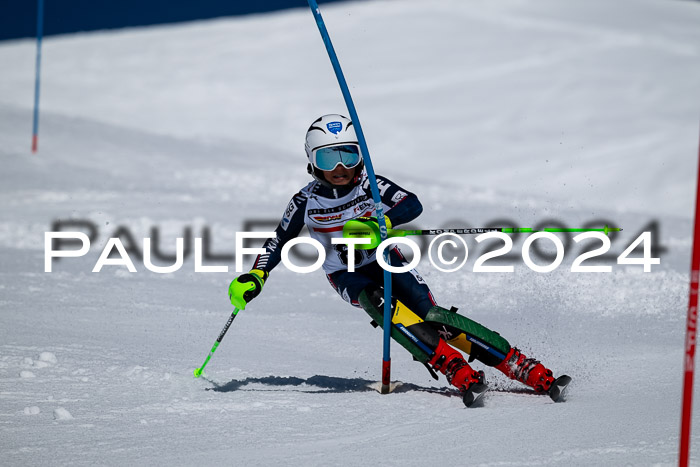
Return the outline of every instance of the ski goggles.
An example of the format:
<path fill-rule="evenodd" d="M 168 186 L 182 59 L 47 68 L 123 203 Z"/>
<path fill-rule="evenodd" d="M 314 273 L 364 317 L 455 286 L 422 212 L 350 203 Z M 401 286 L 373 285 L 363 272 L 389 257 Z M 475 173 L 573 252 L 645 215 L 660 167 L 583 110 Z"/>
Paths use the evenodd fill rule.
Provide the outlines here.
<path fill-rule="evenodd" d="M 312 162 L 315 168 L 325 171 L 333 171 L 339 164 L 349 169 L 353 168 L 359 165 L 362 160 L 358 145 L 351 144 L 342 145 L 320 148 L 312 152 Z"/>

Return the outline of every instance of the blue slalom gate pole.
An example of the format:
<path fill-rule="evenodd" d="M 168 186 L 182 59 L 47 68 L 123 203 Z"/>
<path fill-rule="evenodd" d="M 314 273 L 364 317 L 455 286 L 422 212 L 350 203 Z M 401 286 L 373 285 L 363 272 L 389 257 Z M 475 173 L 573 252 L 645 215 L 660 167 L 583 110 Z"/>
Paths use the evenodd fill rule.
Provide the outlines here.
<path fill-rule="evenodd" d="M 368 149 L 356 110 L 339 62 L 316 0 L 307 0 L 317 24 L 339 84 L 348 110 L 355 129 L 369 179 L 372 196 L 375 203 L 375 208 L 380 231 L 381 241 L 387 240 L 388 234 L 375 174 Z M 391 373 L 390 362 L 391 303 L 391 273 L 384 269 L 384 309 L 382 383 L 381 394 L 390 393 L 390 377 Z M 389 252 L 385 249 L 384 256 L 386 263 L 390 264 Z"/>
<path fill-rule="evenodd" d="M 35 80 L 35 91 L 34 108 L 33 123 L 32 146 L 32 152 L 36 154 L 38 146 L 39 107 L 40 85 L 41 52 L 41 48 L 43 33 L 44 4 L 44 0 L 38 0 L 37 23 L 37 44 L 36 57 Z"/>

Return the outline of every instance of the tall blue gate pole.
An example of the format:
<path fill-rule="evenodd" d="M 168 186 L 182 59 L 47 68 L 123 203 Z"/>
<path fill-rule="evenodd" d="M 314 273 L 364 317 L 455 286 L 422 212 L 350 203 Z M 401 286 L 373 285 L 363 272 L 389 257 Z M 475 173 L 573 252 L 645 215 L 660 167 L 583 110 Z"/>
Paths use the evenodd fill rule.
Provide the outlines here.
<path fill-rule="evenodd" d="M 375 174 L 366 142 L 356 110 L 336 54 L 316 0 L 307 0 L 314 17 L 323 40 L 343 95 L 348 110 L 355 129 L 369 179 L 382 241 L 387 239 L 387 229 Z M 382 378 L 382 387 L 381 391 L 384 395 L 390 391 L 390 377 L 391 373 L 390 362 L 391 301 L 391 273 L 385 269 L 384 274 L 384 328 Z M 388 249 L 385 249 L 384 258 L 387 264 L 390 264 Z"/>
<path fill-rule="evenodd" d="M 36 153 L 38 146 L 39 107 L 40 83 L 41 53 L 41 47 L 43 35 L 44 2 L 45 0 L 38 0 L 37 23 L 37 42 L 36 57 L 35 80 L 35 91 L 34 108 L 33 123 L 32 146 L 32 152 Z"/>

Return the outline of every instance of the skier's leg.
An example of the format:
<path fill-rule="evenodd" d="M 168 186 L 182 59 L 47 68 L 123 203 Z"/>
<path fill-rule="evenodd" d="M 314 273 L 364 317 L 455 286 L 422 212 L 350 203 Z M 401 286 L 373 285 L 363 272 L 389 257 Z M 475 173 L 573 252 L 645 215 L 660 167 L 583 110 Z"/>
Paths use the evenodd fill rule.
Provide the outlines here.
<path fill-rule="evenodd" d="M 392 295 L 402 302 L 423 320 L 430 309 L 437 304 L 428 285 L 415 268 L 403 273 L 396 273 L 392 274 Z M 408 262 L 398 248 L 394 247 L 390 252 L 390 259 L 392 266 L 399 267 L 405 266 Z"/>
<path fill-rule="evenodd" d="M 358 272 L 338 271 L 326 276 L 330 284 L 339 295 L 347 302 L 355 307 L 362 308 L 358 300 L 360 293 L 370 284 L 374 283 L 372 279 L 365 274 Z"/>
<path fill-rule="evenodd" d="M 470 361 L 476 359 L 489 366 L 495 367 L 509 377 L 517 380 L 541 392 L 548 391 L 554 379 L 552 372 L 535 359 L 528 358 L 497 333 L 474 321 L 456 313 L 456 309 L 448 310 L 437 306 L 427 284 L 415 270 L 392 275 L 392 294 L 408 307 L 407 313 L 414 312 L 417 318 L 408 318 L 412 324 L 407 327 L 427 341 L 426 337 L 434 335 L 430 328 L 436 329 L 439 338 L 470 355 Z M 395 267 L 407 263 L 398 248 L 391 250 L 391 262 Z M 406 321 L 395 315 L 392 321 Z M 430 345 L 436 345 L 433 337 Z"/>
<path fill-rule="evenodd" d="M 553 373 L 538 361 L 532 358 L 528 358 L 497 333 L 474 321 L 455 312 L 436 306 L 429 311 L 426 317 L 426 321 L 443 326 L 456 336 L 448 340 L 450 344 L 470 354 L 470 360 L 477 359 L 489 366 L 493 366 L 512 379 L 516 379 L 540 392 L 548 392 L 554 380 Z"/>
<path fill-rule="evenodd" d="M 441 338 L 453 346 L 467 353 L 471 356 L 490 366 L 496 366 L 505 358 L 510 348 L 508 342 L 496 333 L 462 316 L 437 306 L 429 287 L 417 271 L 413 269 L 407 272 L 392 274 L 392 296 L 398 300 L 398 304 L 394 310 L 392 321 L 399 330 L 409 330 L 433 350 L 437 347 L 437 342 Z M 363 273 L 374 279 L 375 287 L 382 282 L 382 270 L 375 262 L 372 268 L 368 266 L 362 269 Z M 390 261 L 393 266 L 399 267 L 408 263 L 396 246 L 390 253 Z M 366 289 L 370 297 L 373 290 Z M 369 313 L 368 307 L 362 306 Z"/>
<path fill-rule="evenodd" d="M 468 318 L 435 305 L 429 288 L 419 275 L 407 272 L 393 275 L 394 295 L 401 298 L 393 306 L 391 337 L 410 352 L 419 362 L 432 365 L 440 352 L 436 352 L 442 340 L 470 355 L 470 360 L 477 359 L 486 365 L 495 367 L 508 376 L 540 391 L 548 391 L 554 379 L 551 372 L 536 360 L 527 358 L 497 333 Z M 359 269 L 363 272 L 350 273 L 342 271 L 329 275 L 328 280 L 334 288 L 343 298 L 354 306 L 363 308 L 378 325 L 383 325 L 383 289 L 377 285 L 383 271 L 374 263 Z M 419 309 L 429 308 L 423 318 L 402 303 L 401 297 Z M 400 265 L 400 259 L 392 258 L 392 264 Z M 443 346 L 441 354 L 446 355 Z M 360 299 L 363 294 L 366 300 Z"/>
<path fill-rule="evenodd" d="M 417 271 L 413 269 L 407 272 L 392 274 L 392 294 L 412 312 L 418 316 L 411 321 L 427 321 L 420 326 L 435 329 L 439 337 L 443 339 L 453 346 L 469 354 L 473 359 L 477 359 L 489 366 L 496 366 L 505 358 L 510 348 L 508 342 L 496 333 L 467 318 L 437 306 L 429 287 Z M 398 248 L 393 248 L 390 254 L 392 266 L 401 266 L 407 263 L 405 259 Z"/>
<path fill-rule="evenodd" d="M 377 263 L 372 263 L 355 272 L 339 271 L 327 276 L 329 281 L 336 291 L 348 302 L 365 310 L 373 320 L 373 324 L 383 326 L 384 313 L 383 308 L 384 295 L 383 290 L 377 283 L 382 277 L 382 271 Z M 441 339 L 434 326 L 424 321 L 400 301 L 392 300 L 392 322 L 391 337 L 410 352 L 421 363 L 428 364 L 435 355 L 435 351 L 439 346 Z M 409 273 L 394 275 L 412 277 Z M 428 292 L 427 285 L 423 284 Z"/>
<path fill-rule="evenodd" d="M 448 381 L 458 389 L 462 394 L 465 405 L 470 406 L 476 402 L 488 387 L 484 383 L 484 372 L 474 370 L 464 359 L 461 353 L 448 345 L 444 340 L 440 338 L 435 328 L 421 319 L 398 300 L 393 300 L 392 305 L 393 311 L 392 315 L 391 332 L 392 338 L 414 355 L 415 359 L 425 364 L 428 368 L 432 368 L 446 375 Z M 383 289 L 375 284 L 371 284 L 359 294 L 359 302 L 371 317 L 383 328 Z"/>
<path fill-rule="evenodd" d="M 358 269 L 356 272 L 338 271 L 327 276 L 330 283 L 339 295 L 346 301 L 354 306 L 362 308 L 371 316 L 373 325 L 383 325 L 383 290 L 375 281 L 380 280 L 383 271 L 376 262 Z M 424 323 L 409 310 L 406 314 L 402 312 L 402 316 L 409 316 L 411 321 L 403 324 L 403 332 L 398 328 L 392 329 L 391 337 L 410 352 L 417 360 L 425 364 L 429 359 L 438 343 L 439 337 L 432 327 Z M 368 297 L 372 297 L 372 306 L 368 306 L 369 301 L 363 304 L 360 300 L 360 296 L 364 293 Z M 412 331 L 405 331 L 409 326 Z M 407 307 L 399 307 L 400 311 Z M 394 315 L 398 310 L 394 308 Z"/>

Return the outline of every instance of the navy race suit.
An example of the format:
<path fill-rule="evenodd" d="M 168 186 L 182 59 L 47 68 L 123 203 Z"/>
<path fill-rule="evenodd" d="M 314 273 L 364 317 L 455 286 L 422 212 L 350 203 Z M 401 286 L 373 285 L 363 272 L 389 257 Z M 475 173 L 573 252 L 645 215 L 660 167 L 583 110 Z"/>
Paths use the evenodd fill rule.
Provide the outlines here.
<path fill-rule="evenodd" d="M 362 181 L 358 186 L 327 187 L 316 181 L 311 182 L 291 199 L 275 232 L 275 237 L 267 240 L 262 247 L 267 251 L 256 258 L 253 268 L 269 272 L 281 261 L 281 251 L 285 243 L 298 236 L 304 225 L 308 227 L 310 235 L 324 246 L 327 255 L 322 267 L 329 281 L 342 298 L 355 306 L 359 306 L 358 298 L 361 291 L 371 283 L 383 286 L 383 270 L 376 260 L 376 250 L 355 250 L 355 272 L 347 272 L 347 245 L 332 245 L 331 238 L 342 237 L 342 227 L 348 220 L 364 216 L 375 216 L 375 207 L 366 173 Z M 386 178 L 378 175 L 377 182 L 384 212 L 393 227 L 412 221 L 422 212 L 422 206 L 416 195 L 405 190 Z M 436 304 L 426 283 L 415 270 L 392 275 L 392 285 L 393 295 L 404 303 L 423 319 L 430 308 Z M 398 267 L 406 263 L 397 246 L 390 250 L 390 263 Z"/>

